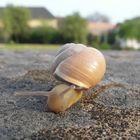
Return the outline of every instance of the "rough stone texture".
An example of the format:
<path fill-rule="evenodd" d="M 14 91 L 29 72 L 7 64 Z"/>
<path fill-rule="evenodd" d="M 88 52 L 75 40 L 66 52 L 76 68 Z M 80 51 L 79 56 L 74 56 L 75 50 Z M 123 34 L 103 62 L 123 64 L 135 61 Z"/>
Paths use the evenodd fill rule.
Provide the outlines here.
<path fill-rule="evenodd" d="M 74 140 L 89 139 L 127 139 L 133 140 L 140 139 L 140 52 L 122 51 L 111 51 L 103 52 L 107 61 L 107 70 L 104 79 L 94 88 L 88 91 L 79 102 L 63 113 L 56 114 L 50 111 L 46 106 L 47 99 L 44 97 L 14 97 L 12 94 L 16 91 L 22 91 L 27 90 L 31 91 L 42 90 L 51 90 L 58 82 L 50 75 L 49 68 L 54 52 L 48 51 L 15 51 L 2 49 L 0 52 L 0 140 L 16 140 L 21 139 L 30 140 L 40 140 L 51 139 L 55 140 L 64 139 L 70 139 Z"/>

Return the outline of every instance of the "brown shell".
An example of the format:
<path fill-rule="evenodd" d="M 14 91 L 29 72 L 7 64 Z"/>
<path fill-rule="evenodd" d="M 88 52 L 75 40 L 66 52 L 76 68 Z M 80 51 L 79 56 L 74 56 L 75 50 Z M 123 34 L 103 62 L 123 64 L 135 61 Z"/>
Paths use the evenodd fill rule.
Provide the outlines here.
<path fill-rule="evenodd" d="M 59 51 L 58 51 L 52 64 L 51 69 L 51 70 L 53 74 L 58 65 L 59 64 L 64 60 L 69 57 L 80 52 L 82 49 L 86 47 L 87 46 L 85 46 L 81 44 L 77 44 L 75 48 L 75 44 L 73 43 L 70 43 L 63 45 Z"/>
<path fill-rule="evenodd" d="M 68 82 L 76 85 L 83 88 L 87 88 L 86 89 L 94 86 L 100 81 L 104 74 L 105 73 L 106 65 L 104 57 L 101 52 L 100 52 L 96 49 L 89 47 L 81 47 L 83 48 L 78 51 L 80 52 L 73 53 L 69 56 L 61 60 L 63 61 L 56 60 L 58 59 L 62 57 L 63 57 L 64 53 L 67 49 L 66 49 L 59 54 L 58 55 L 59 57 L 56 56 L 57 59 L 54 61 L 60 61 L 58 62 L 60 63 L 56 62 L 57 65 L 54 70 L 54 75 L 55 75 Z M 71 49 L 73 50 L 77 49 L 77 47 L 76 43 Z M 70 49 L 70 48 L 71 47 L 67 48 Z"/>

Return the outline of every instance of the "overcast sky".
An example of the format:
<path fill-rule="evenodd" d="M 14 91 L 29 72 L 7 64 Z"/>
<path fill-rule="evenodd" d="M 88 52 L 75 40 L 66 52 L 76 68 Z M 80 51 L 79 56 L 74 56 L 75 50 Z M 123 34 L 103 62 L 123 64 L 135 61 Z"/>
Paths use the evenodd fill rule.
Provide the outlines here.
<path fill-rule="evenodd" d="M 45 7 L 55 16 L 65 16 L 77 11 L 84 17 L 85 17 L 96 12 L 98 12 L 106 15 L 110 17 L 111 21 L 115 23 L 125 21 L 123 20 L 129 19 L 133 17 L 140 16 L 140 0 L 0 0 L 0 6 L 4 6 L 8 4 L 20 5 L 25 6 L 41 6 Z"/>

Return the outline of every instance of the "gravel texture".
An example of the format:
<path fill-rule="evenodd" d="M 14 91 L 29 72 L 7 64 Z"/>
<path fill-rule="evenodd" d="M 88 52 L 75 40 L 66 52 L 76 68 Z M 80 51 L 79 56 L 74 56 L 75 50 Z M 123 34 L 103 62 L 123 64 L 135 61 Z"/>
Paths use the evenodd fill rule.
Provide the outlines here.
<path fill-rule="evenodd" d="M 128 51 L 109 51 L 103 52 L 107 62 L 107 71 L 102 81 L 94 88 L 89 90 L 78 103 L 73 106 L 65 112 L 56 114 L 50 111 L 46 106 L 47 97 L 14 97 L 13 94 L 16 91 L 23 91 L 27 90 L 32 91 L 41 90 L 50 91 L 58 82 L 52 76 L 49 71 L 50 65 L 54 57 L 55 52 L 49 51 L 17 51 L 4 49 L 0 51 L 0 140 L 48 140 L 52 139 L 55 140 L 63 139 L 70 140 L 77 140 L 104 139 L 109 140 L 113 139 L 122 140 L 128 139 L 132 140 L 136 140 L 140 139 L 140 52 Z"/>

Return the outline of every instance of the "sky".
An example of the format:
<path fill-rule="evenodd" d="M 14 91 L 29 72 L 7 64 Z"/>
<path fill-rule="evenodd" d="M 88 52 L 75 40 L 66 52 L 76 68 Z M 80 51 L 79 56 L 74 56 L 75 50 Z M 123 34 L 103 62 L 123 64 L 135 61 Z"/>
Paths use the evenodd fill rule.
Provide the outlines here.
<path fill-rule="evenodd" d="M 75 12 L 78 12 L 82 15 L 80 16 L 86 17 L 97 12 L 108 16 L 110 18 L 111 22 L 116 23 L 125 21 L 126 19 L 130 19 L 134 17 L 140 16 L 140 0 L 0 0 L 0 6 L 5 6 L 8 4 L 18 5 L 23 6 L 38 6 L 45 7 L 55 16 L 66 16 L 71 14 Z"/>

